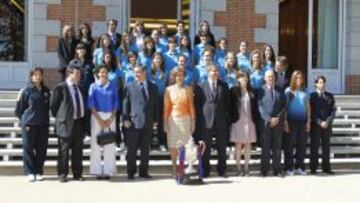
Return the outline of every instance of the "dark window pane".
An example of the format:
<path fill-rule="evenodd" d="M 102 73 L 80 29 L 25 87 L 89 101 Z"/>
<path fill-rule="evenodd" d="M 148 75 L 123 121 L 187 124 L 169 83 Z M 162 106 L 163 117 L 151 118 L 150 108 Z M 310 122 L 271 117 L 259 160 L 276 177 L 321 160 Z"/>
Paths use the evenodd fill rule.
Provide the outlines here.
<path fill-rule="evenodd" d="M 25 18 L 25 7 L 24 0 L 16 0 L 12 1 L 4 0 L 0 2 L 0 61 L 25 61 Z"/>

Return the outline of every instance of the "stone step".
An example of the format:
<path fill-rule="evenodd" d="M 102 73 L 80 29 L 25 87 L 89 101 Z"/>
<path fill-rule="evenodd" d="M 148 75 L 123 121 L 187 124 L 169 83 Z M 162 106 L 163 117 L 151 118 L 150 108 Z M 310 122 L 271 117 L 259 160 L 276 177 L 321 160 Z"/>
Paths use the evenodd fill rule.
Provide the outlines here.
<path fill-rule="evenodd" d="M 19 91 L 0 91 L 0 98 L 3 99 L 17 99 L 18 97 Z"/>

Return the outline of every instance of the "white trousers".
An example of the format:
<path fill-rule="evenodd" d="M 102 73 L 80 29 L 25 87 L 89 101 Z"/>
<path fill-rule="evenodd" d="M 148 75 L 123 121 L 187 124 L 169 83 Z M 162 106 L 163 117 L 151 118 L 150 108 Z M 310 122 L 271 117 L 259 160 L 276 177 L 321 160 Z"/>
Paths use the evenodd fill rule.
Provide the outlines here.
<path fill-rule="evenodd" d="M 115 143 L 110 144 L 102 146 L 98 145 L 97 142 L 96 136 L 100 133 L 102 129 L 94 116 L 91 116 L 91 143 L 90 164 L 89 173 L 93 175 L 102 175 L 100 174 L 112 176 L 116 174 L 116 150 Z M 103 119 L 107 119 L 111 117 L 111 112 L 109 113 L 98 112 L 99 116 Z M 110 127 L 111 131 L 115 131 L 115 118 Z M 104 129 L 105 133 L 109 129 Z M 102 162 L 102 154 L 103 156 L 103 165 Z"/>

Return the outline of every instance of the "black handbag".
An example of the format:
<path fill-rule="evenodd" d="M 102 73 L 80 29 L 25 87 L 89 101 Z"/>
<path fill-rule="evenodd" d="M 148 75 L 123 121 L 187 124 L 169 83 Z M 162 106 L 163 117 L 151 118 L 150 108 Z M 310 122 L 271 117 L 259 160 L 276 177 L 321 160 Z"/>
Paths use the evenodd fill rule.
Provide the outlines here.
<path fill-rule="evenodd" d="M 116 139 L 116 133 L 110 130 L 110 127 L 108 132 L 104 132 L 104 129 L 100 130 L 102 131 L 97 135 L 97 144 L 102 146 L 105 145 L 113 143 L 115 143 Z"/>

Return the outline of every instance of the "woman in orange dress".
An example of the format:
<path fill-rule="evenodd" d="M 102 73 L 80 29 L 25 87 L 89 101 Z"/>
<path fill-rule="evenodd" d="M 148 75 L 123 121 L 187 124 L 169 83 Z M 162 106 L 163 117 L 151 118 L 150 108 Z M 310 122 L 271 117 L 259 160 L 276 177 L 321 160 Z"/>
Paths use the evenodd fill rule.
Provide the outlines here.
<path fill-rule="evenodd" d="M 167 134 L 168 148 L 169 148 L 172 161 L 173 175 L 175 177 L 177 171 L 177 167 L 176 162 L 178 154 L 178 148 L 179 142 L 182 144 L 186 144 L 192 135 L 195 129 L 195 112 L 193 100 L 193 91 L 191 87 L 184 85 L 184 80 L 185 74 L 184 70 L 175 68 L 171 71 L 170 80 L 170 86 L 166 88 L 164 98 L 164 130 Z"/>

